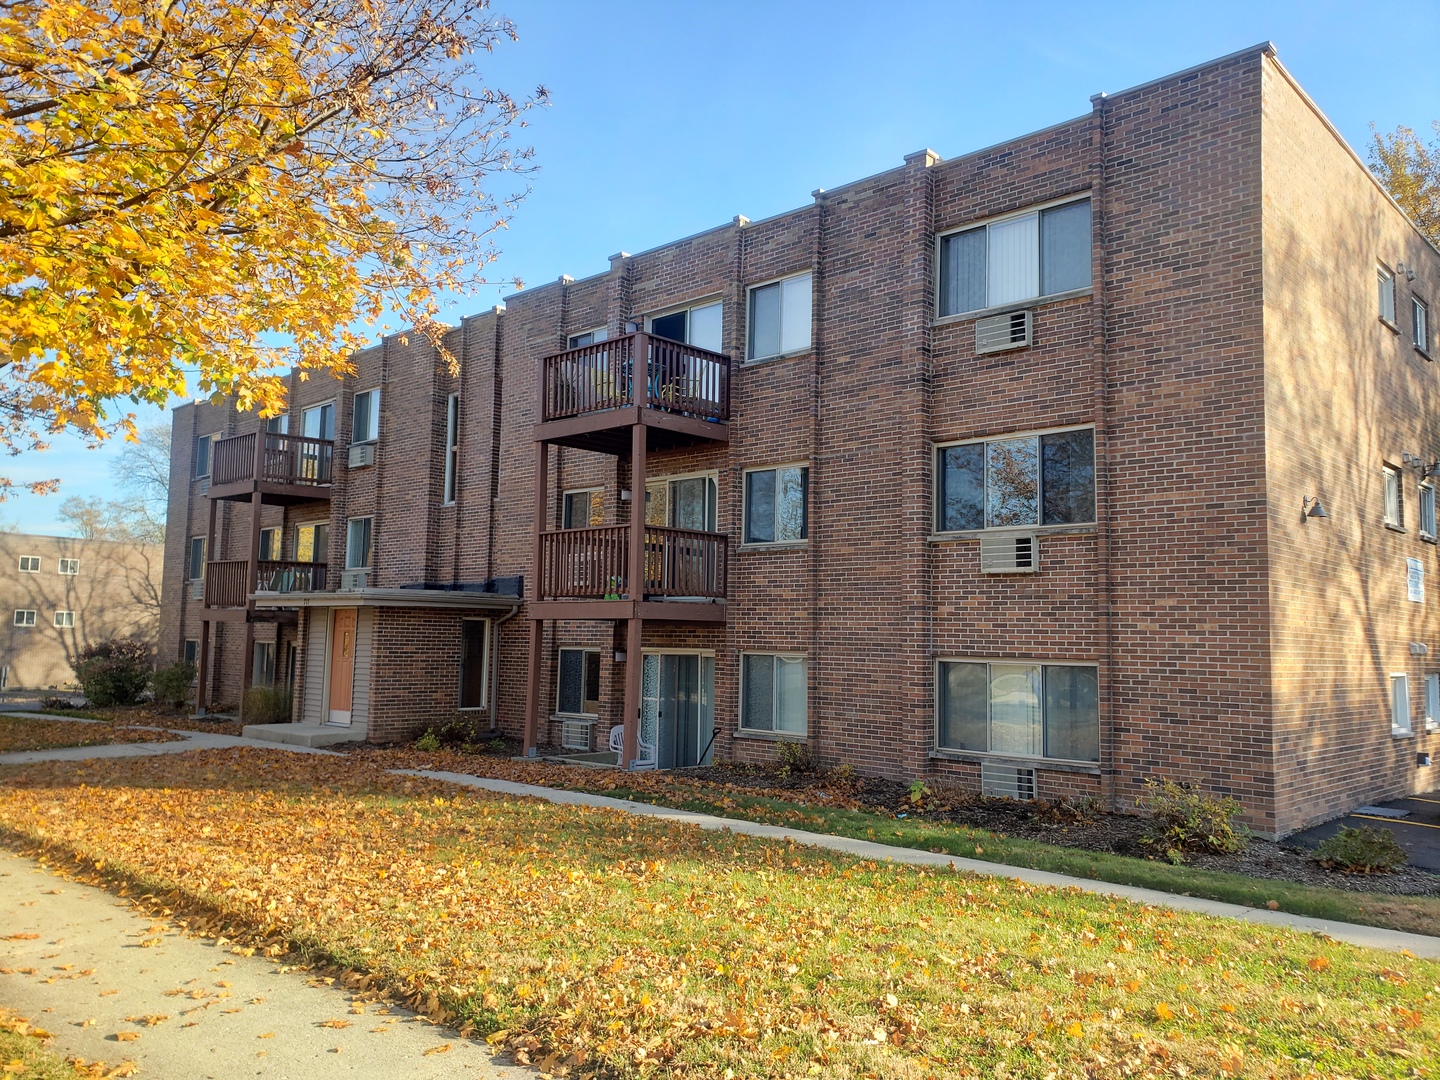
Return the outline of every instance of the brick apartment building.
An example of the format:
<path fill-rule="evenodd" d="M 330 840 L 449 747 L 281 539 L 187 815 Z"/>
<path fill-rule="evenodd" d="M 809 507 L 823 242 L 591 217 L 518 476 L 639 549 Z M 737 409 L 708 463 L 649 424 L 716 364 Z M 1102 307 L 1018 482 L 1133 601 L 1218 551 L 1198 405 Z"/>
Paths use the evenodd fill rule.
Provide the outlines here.
<path fill-rule="evenodd" d="M 0 532 L 0 685 L 0 690 L 63 689 L 75 683 L 74 664 L 83 648 L 113 638 L 135 638 L 154 646 L 159 634 L 162 556 L 160 545 Z"/>
<path fill-rule="evenodd" d="M 1421 237 L 1265 44 L 1093 102 L 1085 116 L 947 161 L 929 151 L 763 222 L 743 219 L 637 255 L 613 255 L 607 273 L 528 289 L 449 332 L 458 376 L 414 336 L 357 354 L 353 378 L 292 380 L 289 416 L 268 422 L 205 403 L 176 409 L 162 650 L 203 658 L 202 703 L 233 704 L 248 681 L 289 682 L 296 720 L 383 741 L 412 736 L 462 710 L 532 744 L 604 749 L 618 725 L 626 761 L 667 766 L 773 757 L 777 740 L 807 741 L 822 762 L 1045 798 L 1090 793 L 1123 810 L 1148 776 L 1175 775 L 1239 797 L 1258 831 L 1280 835 L 1371 801 L 1436 786 L 1423 755 L 1440 747 L 1440 630 L 1434 584 L 1440 397 L 1427 305 L 1440 296 L 1440 253 Z"/>

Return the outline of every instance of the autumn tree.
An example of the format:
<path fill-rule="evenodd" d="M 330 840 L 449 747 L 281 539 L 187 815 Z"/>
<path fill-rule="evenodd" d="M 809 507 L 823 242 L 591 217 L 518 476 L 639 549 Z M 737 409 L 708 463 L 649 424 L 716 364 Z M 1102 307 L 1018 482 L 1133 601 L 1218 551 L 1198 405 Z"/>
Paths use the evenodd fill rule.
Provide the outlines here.
<path fill-rule="evenodd" d="M 520 99 L 485 85 L 473 58 L 516 36 L 511 22 L 488 11 L 488 0 L 6 0 L 0 8 L 0 441 L 15 450 L 67 427 L 95 439 L 132 426 L 117 401 L 165 403 L 175 394 L 231 395 L 242 408 L 274 413 L 283 402 L 280 368 L 344 372 L 348 353 L 365 342 L 355 327 L 393 312 L 438 342 L 437 295 L 474 289 L 497 254 L 492 241 L 524 187 L 517 174 L 502 197 L 491 192 L 501 175 L 527 173 L 532 151 L 511 145 L 528 109 L 547 100 L 544 88 Z"/>
<path fill-rule="evenodd" d="M 1413 129 L 1402 126 L 1387 134 L 1372 130 L 1373 142 L 1370 151 L 1370 164 L 1372 171 L 1426 237 L 1440 245 L 1440 120 L 1431 124 L 1436 136 L 1427 145 Z"/>

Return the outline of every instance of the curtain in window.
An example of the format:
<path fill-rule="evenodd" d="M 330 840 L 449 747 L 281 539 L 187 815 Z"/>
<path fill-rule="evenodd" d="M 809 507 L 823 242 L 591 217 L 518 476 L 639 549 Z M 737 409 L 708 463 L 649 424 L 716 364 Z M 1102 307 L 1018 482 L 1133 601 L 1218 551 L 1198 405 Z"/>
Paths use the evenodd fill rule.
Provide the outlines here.
<path fill-rule="evenodd" d="M 1096 669 L 1091 667 L 1047 665 L 1044 669 L 1045 707 L 1045 757 L 1084 761 L 1099 761 L 1098 679 Z"/>
<path fill-rule="evenodd" d="M 940 289 L 940 315 L 950 315 L 980 309 L 986 307 L 986 229 L 981 228 L 945 237 L 941 246 Z"/>
<path fill-rule="evenodd" d="M 807 690 L 806 663 L 803 658 L 789 657 L 774 657 L 774 675 L 776 687 L 776 730 L 794 734 L 803 734 L 806 729 L 806 698 Z"/>
<path fill-rule="evenodd" d="M 1032 214 L 989 226 L 988 277 L 988 307 L 1034 298 L 1039 292 L 1038 215 Z"/>
<path fill-rule="evenodd" d="M 742 682 L 743 704 L 743 726 L 749 729 L 771 731 L 775 729 L 774 705 L 775 701 L 774 676 L 774 657 L 763 655 L 744 655 L 743 660 Z"/>
<path fill-rule="evenodd" d="M 938 744 L 943 748 L 982 751 L 988 750 L 987 716 L 988 712 L 988 667 L 984 664 L 960 663 L 940 664 Z"/>
<path fill-rule="evenodd" d="M 749 357 L 760 358 L 778 355 L 781 351 L 780 319 L 781 315 L 781 298 L 778 284 L 755 289 L 751 293 Z"/>
<path fill-rule="evenodd" d="M 1043 754 L 1041 688 L 1041 668 L 1037 665 L 1017 665 L 991 664 L 990 669 L 990 715 L 989 748 L 993 753 L 1038 756 Z"/>
<path fill-rule="evenodd" d="M 1040 294 L 1047 295 L 1088 287 L 1091 283 L 1091 224 L 1090 203 L 1088 199 L 1046 211 L 1041 215 L 1040 262 L 1042 276 Z"/>
<path fill-rule="evenodd" d="M 812 276 L 807 274 L 780 282 L 782 296 L 780 353 L 787 353 L 799 351 L 809 348 L 811 340 L 812 296 Z"/>
<path fill-rule="evenodd" d="M 721 351 L 722 343 L 722 305 L 718 303 L 693 309 L 689 314 L 689 336 L 688 343 L 702 349 L 717 353 Z"/>
<path fill-rule="evenodd" d="M 745 543 L 775 542 L 776 538 L 775 525 L 775 495 L 776 473 L 770 470 L 746 473 L 746 520 Z"/>
<path fill-rule="evenodd" d="M 775 471 L 775 520 L 774 533 L 776 541 L 793 541 L 806 539 L 807 521 L 806 495 L 808 468 L 784 468 Z"/>
<path fill-rule="evenodd" d="M 578 714 L 583 712 L 584 670 L 585 652 L 575 649 L 561 649 L 560 654 L 558 685 L 558 712 Z"/>

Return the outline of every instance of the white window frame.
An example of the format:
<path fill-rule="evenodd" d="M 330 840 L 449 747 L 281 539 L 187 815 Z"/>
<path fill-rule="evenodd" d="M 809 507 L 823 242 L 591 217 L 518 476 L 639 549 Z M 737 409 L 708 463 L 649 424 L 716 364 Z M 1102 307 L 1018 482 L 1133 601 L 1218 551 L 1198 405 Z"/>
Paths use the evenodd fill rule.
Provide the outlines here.
<path fill-rule="evenodd" d="M 1429 307 L 1427 303 L 1419 297 L 1412 294 L 1412 335 L 1414 339 L 1414 347 L 1429 359 L 1430 356 L 1430 340 Z"/>
<path fill-rule="evenodd" d="M 814 271 L 812 267 L 800 272 L 788 274 L 747 285 L 745 301 L 745 332 L 744 345 L 745 363 L 758 363 L 811 353 L 813 349 L 814 337 Z M 752 355 L 752 335 L 754 292 L 776 285 L 781 286 L 780 329 L 781 351 L 773 354 Z M 783 347 L 784 333 L 784 282 L 801 279 L 810 278 L 809 325 L 806 332 L 806 344 L 786 351 Z"/>
<path fill-rule="evenodd" d="M 305 438 L 327 438 L 323 433 L 317 436 L 306 436 L 305 431 L 305 420 L 307 415 L 313 412 L 320 412 L 328 405 L 331 410 L 331 423 L 333 430 L 337 426 L 336 415 L 336 407 L 337 403 L 335 399 L 329 399 L 301 407 L 301 428 L 300 437 Z M 333 441 L 336 432 L 332 430 L 329 439 Z"/>
<path fill-rule="evenodd" d="M 778 650 L 749 649 L 740 651 L 738 664 L 739 716 L 739 730 L 749 735 L 755 735 L 783 740 L 802 741 L 808 738 L 809 700 L 809 677 L 808 654 L 804 652 Z M 748 727 L 746 721 L 745 710 L 746 692 L 745 683 L 746 657 L 764 656 L 787 661 L 800 660 L 805 666 L 805 704 L 801 731 L 780 730 L 777 726 L 770 729 Z M 772 676 L 772 694 L 776 692 L 778 682 Z M 778 718 L 778 700 L 771 703 L 775 714 Z"/>
<path fill-rule="evenodd" d="M 196 445 L 194 480 L 209 479 L 213 470 L 213 453 L 215 438 L 215 434 L 211 433 L 197 436 Z M 200 473 L 200 447 L 203 443 L 205 450 L 204 457 L 205 471 Z"/>
<path fill-rule="evenodd" d="M 703 479 L 709 481 L 715 504 L 716 531 L 719 527 L 719 473 L 715 470 L 675 474 L 668 474 L 661 476 L 646 476 L 646 487 L 662 483 L 667 484 L 667 518 L 665 527 L 680 527 L 672 525 L 674 502 L 669 493 L 669 486 L 675 483 L 688 480 Z M 642 492 L 641 499 L 646 496 Z"/>
<path fill-rule="evenodd" d="M 457 711 L 469 713 L 482 713 L 488 711 L 492 697 L 491 674 L 492 653 L 495 630 L 492 619 L 485 617 L 465 617 L 461 619 L 460 652 L 459 662 L 457 666 Z M 464 623 L 480 622 L 485 625 L 483 654 L 481 660 L 481 671 L 480 682 L 482 689 L 482 701 L 480 705 L 461 705 L 464 686 Z"/>
<path fill-rule="evenodd" d="M 1409 736 L 1413 734 L 1410 699 L 1408 685 L 1408 674 L 1401 672 L 1391 672 L 1388 678 L 1390 694 L 1391 734 L 1398 737 Z M 1404 706 L 1403 715 L 1399 708 L 1397 689 L 1404 692 Z"/>
<path fill-rule="evenodd" d="M 33 609 L 15 609 L 13 623 L 14 627 L 27 628 L 34 628 L 37 624 L 37 610 Z"/>
<path fill-rule="evenodd" d="M 567 335 L 567 349 L 582 348 L 592 344 L 599 344 L 608 340 L 608 326 L 599 326 L 594 328 Z M 582 342 L 578 339 L 590 337 L 590 341 Z"/>
<path fill-rule="evenodd" d="M 42 565 L 42 557 L 31 555 L 21 555 L 18 560 L 18 571 L 24 573 L 39 573 Z"/>
<path fill-rule="evenodd" d="M 1099 504 L 1099 470 L 1097 465 L 1095 478 L 1096 502 L 1093 520 L 1085 522 L 1042 524 L 1044 491 L 1043 460 L 1037 462 L 1039 489 L 1037 493 L 1037 524 L 1030 525 L 999 526 L 976 529 L 943 530 L 939 528 L 942 495 L 940 451 L 954 447 L 1034 438 L 1038 441 L 1045 436 L 1087 430 L 1092 432 L 1092 462 L 1095 445 L 1093 423 L 1040 429 L 931 443 L 932 490 L 931 539 L 940 540 L 971 537 L 981 534 L 1002 534 L 1008 532 L 1028 533 L 1060 530 L 1091 529 L 1097 524 Z"/>
<path fill-rule="evenodd" d="M 74 618 L 75 614 L 74 610 L 58 609 L 54 612 L 53 619 L 53 624 L 55 628 L 73 628 L 75 624 Z"/>
<path fill-rule="evenodd" d="M 1378 316 L 1381 322 L 1392 330 L 1398 330 L 1396 322 L 1396 284 L 1394 271 L 1382 263 L 1376 263 Z"/>
<path fill-rule="evenodd" d="M 363 445 L 377 443 L 379 439 L 381 390 L 378 385 L 364 390 L 358 391 L 353 395 L 351 420 L 352 424 L 351 445 Z M 367 422 L 370 429 L 364 438 L 354 438 L 354 424 L 358 409 L 359 399 L 369 396 L 370 401 Z"/>
<path fill-rule="evenodd" d="M 372 569 L 374 554 L 374 532 L 373 514 L 353 517 L 347 519 L 347 527 L 345 553 L 345 570 L 353 570 Z M 353 529 L 355 524 L 362 521 L 366 521 L 370 523 L 368 531 L 368 546 L 366 562 L 357 564 L 352 563 L 351 547 L 353 536 Z"/>
<path fill-rule="evenodd" d="M 190 574 L 189 581 L 195 581 L 204 580 L 205 566 L 208 561 L 208 538 L 204 536 L 191 536 L 188 542 L 187 559 L 190 564 L 188 568 Z M 198 576 L 195 572 L 194 557 L 195 543 L 198 539 L 200 543 L 200 550 L 201 556 Z"/>
<path fill-rule="evenodd" d="M 1404 519 L 1403 472 L 1401 468 L 1387 463 L 1382 468 L 1384 484 L 1383 491 L 1383 522 L 1388 528 L 1404 531 Z M 1392 517 L 1390 502 L 1390 493 L 1393 486 L 1395 493 L 1395 512 Z"/>
<path fill-rule="evenodd" d="M 603 496 L 605 490 L 601 485 L 576 489 L 566 489 L 562 492 L 561 503 L 561 518 L 560 523 L 561 529 L 575 529 L 591 527 L 589 523 L 589 499 L 586 500 L 586 506 L 585 525 L 565 526 L 565 511 L 567 504 L 572 497 L 582 495 L 592 495 L 598 492 Z"/>
<path fill-rule="evenodd" d="M 64 576 L 78 576 L 80 559 L 75 558 L 62 557 L 58 559 L 58 574 Z"/>
<path fill-rule="evenodd" d="M 931 742 L 937 753 L 961 755 L 968 757 L 1002 760 L 1032 760 L 1038 762 L 1063 762 L 1097 769 L 1101 763 L 1097 760 L 1055 758 L 1004 752 L 980 751 L 940 746 L 941 709 L 941 679 L 942 665 L 949 663 L 987 665 L 987 748 L 989 743 L 988 720 L 989 701 L 988 697 L 989 665 L 1038 667 L 1042 669 L 1042 695 L 1044 667 L 1078 667 L 1095 669 L 1098 687 L 1099 663 L 1093 660 L 1055 660 L 1028 658 L 955 656 L 940 656 L 935 659 L 933 666 L 933 700 L 932 705 L 934 720 Z M 1044 734 L 1044 702 L 1042 696 L 1041 709 L 1042 741 Z M 1097 716 L 1097 726 L 1103 722 L 1103 713 Z M 1099 744 L 1103 756 L 1103 739 Z"/>
<path fill-rule="evenodd" d="M 555 674 L 555 716 L 586 718 L 596 718 L 599 714 L 599 699 L 595 713 L 583 711 L 585 705 L 584 688 L 585 666 L 589 663 L 588 656 L 592 655 L 596 657 L 597 679 L 601 670 L 600 649 L 595 647 L 563 645 L 557 648 Z M 582 662 L 581 712 L 563 711 L 560 698 L 561 692 L 561 654 L 565 652 L 578 652 L 586 654 L 587 659 Z"/>
<path fill-rule="evenodd" d="M 697 349 L 705 348 L 689 340 L 692 336 L 693 322 L 693 312 L 712 307 L 720 307 L 721 339 L 718 346 L 714 351 L 718 354 L 724 349 L 724 306 L 723 295 L 712 296 L 663 309 L 644 316 L 643 323 L 646 333 L 653 333 L 653 321 L 682 313 L 686 314 L 686 343 Z"/>
<path fill-rule="evenodd" d="M 1433 543 L 1437 540 L 1436 505 L 1436 492 L 1433 483 L 1426 481 L 1419 483 L 1418 516 L 1419 520 L 1418 527 L 1420 538 Z"/>
<path fill-rule="evenodd" d="M 990 311 L 1004 311 L 1022 309 L 1061 299 L 1092 294 L 1094 289 L 1093 264 L 1091 285 L 1052 294 L 1039 293 L 1036 297 L 992 305 L 988 305 L 988 285 L 986 307 L 947 314 L 941 314 L 942 297 L 940 269 L 945 240 L 952 236 L 1017 220 L 1034 215 L 1038 218 L 1044 212 L 1083 201 L 1092 201 L 1091 214 L 1091 241 L 1092 261 L 1095 244 L 1095 223 L 1092 191 L 1035 204 L 988 218 L 980 219 L 936 234 L 933 253 L 934 267 L 934 294 L 933 313 L 937 324 L 973 319 Z M 988 239 L 987 235 L 987 279 L 988 275 Z"/>
<path fill-rule="evenodd" d="M 809 499 L 811 492 L 809 473 L 811 466 L 810 461 L 795 461 L 769 465 L 742 468 L 741 483 L 741 514 L 740 547 L 746 549 L 766 549 L 802 547 L 809 544 L 810 537 L 811 517 L 809 509 Z M 806 470 L 805 481 L 804 523 L 805 536 L 801 539 L 747 542 L 750 509 L 748 497 L 748 475 L 758 472 L 777 472 L 784 469 L 802 469 Z"/>
<path fill-rule="evenodd" d="M 452 393 L 447 397 L 446 414 L 446 434 L 443 489 L 443 503 L 448 506 L 456 502 L 458 482 L 459 425 L 460 397 L 459 393 Z"/>

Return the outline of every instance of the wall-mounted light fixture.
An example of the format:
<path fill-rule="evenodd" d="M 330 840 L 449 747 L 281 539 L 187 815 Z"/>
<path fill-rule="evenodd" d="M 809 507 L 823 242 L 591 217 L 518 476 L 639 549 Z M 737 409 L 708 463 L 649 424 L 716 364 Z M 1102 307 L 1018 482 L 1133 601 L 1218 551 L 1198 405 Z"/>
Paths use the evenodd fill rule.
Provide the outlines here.
<path fill-rule="evenodd" d="M 627 651 L 618 649 L 614 650 L 613 657 L 615 663 L 622 663 L 626 662 L 627 656 Z"/>
<path fill-rule="evenodd" d="M 1311 518 L 1323 519 L 1329 516 L 1322 503 L 1318 497 L 1304 496 L 1302 503 L 1302 523 Z"/>
<path fill-rule="evenodd" d="M 1407 281 L 1414 281 L 1416 276 L 1416 272 L 1412 267 L 1408 267 L 1402 262 L 1396 262 L 1396 268 L 1397 272 L 1404 274 Z"/>
<path fill-rule="evenodd" d="M 632 499 L 632 494 L 631 489 L 625 488 L 620 490 L 620 500 L 623 502 L 630 502 Z"/>

